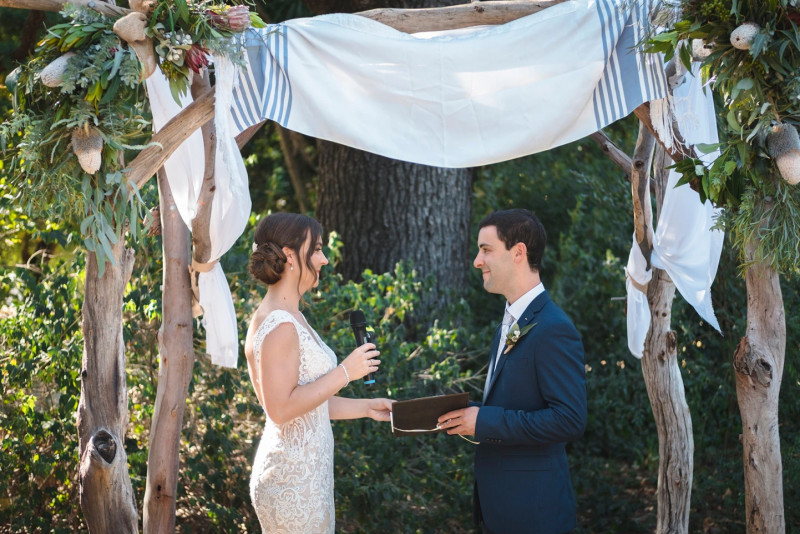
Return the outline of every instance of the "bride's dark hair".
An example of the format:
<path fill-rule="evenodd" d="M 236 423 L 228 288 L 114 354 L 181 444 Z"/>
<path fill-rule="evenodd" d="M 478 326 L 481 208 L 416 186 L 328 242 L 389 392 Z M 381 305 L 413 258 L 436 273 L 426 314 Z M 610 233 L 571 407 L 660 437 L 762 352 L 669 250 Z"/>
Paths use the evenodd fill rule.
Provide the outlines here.
<path fill-rule="evenodd" d="M 322 234 L 322 227 L 318 221 L 306 215 L 280 212 L 272 214 L 261 220 L 255 230 L 255 243 L 257 247 L 252 254 L 249 263 L 249 270 L 253 277 L 269 285 L 276 283 L 281 279 L 286 267 L 287 258 L 281 248 L 287 247 L 294 251 L 299 260 L 301 248 L 310 235 L 311 243 L 306 255 L 305 264 L 310 270 L 314 269 L 311 261 L 316 245 Z M 301 278 L 303 267 L 302 262 L 298 261 Z"/>

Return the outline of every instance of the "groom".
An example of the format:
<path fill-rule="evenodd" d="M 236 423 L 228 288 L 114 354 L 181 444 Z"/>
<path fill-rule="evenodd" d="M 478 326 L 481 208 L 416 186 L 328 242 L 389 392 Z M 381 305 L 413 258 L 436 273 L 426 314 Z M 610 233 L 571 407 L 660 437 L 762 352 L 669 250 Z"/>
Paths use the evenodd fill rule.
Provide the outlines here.
<path fill-rule="evenodd" d="M 514 209 L 495 212 L 481 221 L 478 239 L 478 252 L 473 264 L 482 271 L 484 288 L 489 292 L 503 295 L 507 301 L 503 323 L 497 329 L 491 347 L 489 369 L 482 403 L 444 414 L 438 421 L 450 434 L 473 435 L 479 443 L 475 456 L 474 515 L 476 524 L 483 524 L 483 533 L 506 534 L 521 533 L 564 534 L 576 527 L 576 508 L 564 445 L 581 437 L 584 431 L 587 411 L 583 349 L 579 334 L 565 313 L 552 301 L 541 283 L 539 273 L 546 240 L 545 230 L 538 218 L 527 210 Z"/>

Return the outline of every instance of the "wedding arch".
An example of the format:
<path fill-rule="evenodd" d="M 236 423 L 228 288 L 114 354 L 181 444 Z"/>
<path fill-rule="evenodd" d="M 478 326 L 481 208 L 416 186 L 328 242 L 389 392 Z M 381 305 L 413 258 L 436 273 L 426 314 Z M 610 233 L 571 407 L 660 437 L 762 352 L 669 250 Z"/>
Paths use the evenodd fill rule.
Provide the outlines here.
<path fill-rule="evenodd" d="M 212 88 L 207 76 L 182 81 L 191 98 L 153 68 L 153 37 L 141 32 L 124 39 L 151 75 L 147 81 L 156 135 L 117 178 L 126 204 L 152 175 L 158 174 L 164 253 L 164 303 L 158 388 L 151 435 L 144 516 L 145 532 L 174 530 L 180 424 L 194 356 L 191 341 L 192 297 L 204 312 L 209 355 L 223 365 L 236 365 L 238 343 L 227 284 L 217 260 L 239 236 L 249 214 L 245 172 L 237 150 L 268 118 L 297 131 L 385 155 L 440 166 L 476 166 L 533 153 L 591 135 L 631 178 L 635 232 L 628 272 L 629 309 L 642 312 L 629 328 L 629 346 L 640 355 L 659 434 L 659 531 L 687 531 L 691 480 L 691 425 L 675 354 L 675 333 L 669 329 L 669 311 L 675 284 L 703 317 L 713 318 L 708 291 L 713 275 L 698 287 L 681 286 L 681 269 L 657 259 L 659 246 L 668 246 L 653 230 L 649 196 L 653 145 L 657 142 L 690 180 L 703 199 L 726 200 L 709 191 L 716 163 L 703 170 L 704 156 L 694 145 L 715 143 L 707 137 L 681 137 L 660 56 L 644 54 L 638 45 L 650 39 L 652 50 L 674 53 L 672 85 L 689 89 L 685 69 L 691 65 L 691 53 L 677 43 L 688 37 L 720 37 L 677 25 L 661 39 L 649 34 L 647 3 L 526 1 L 471 4 L 426 10 L 377 10 L 353 16 L 338 15 L 284 23 L 250 33 L 245 44 L 249 68 L 240 68 L 223 54 L 215 54 L 216 86 Z M 118 237 L 125 225 L 106 228 L 115 218 L 97 216 L 86 223 L 88 254 L 83 326 L 85 340 L 79 418 L 81 462 L 81 502 L 90 530 L 137 531 L 137 518 L 122 444 L 127 416 L 121 297 L 132 270 L 133 254 Z M 762 235 L 753 232 L 747 240 L 748 332 L 736 353 L 737 388 L 743 420 L 748 531 L 782 532 L 783 526 L 780 452 L 775 421 L 785 346 L 785 326 L 776 265 L 760 245 Z M 598 131 L 632 112 L 642 121 L 634 157 L 628 158 Z M 132 11 L 93 0 L 75 2 L 143 29 L 157 2 L 131 0 Z M 59 11 L 59 0 L 0 0 L 0 6 Z M 448 96 L 433 101 L 424 88 L 432 73 L 447 80 Z M 449 59 L 461 57 L 469 70 L 428 64 L 433 51 Z M 239 40 L 242 20 L 223 9 L 218 13 Z M 548 23 L 564 25 L 573 32 L 571 41 L 546 30 Z M 387 63 L 384 55 L 401 48 L 411 64 Z M 661 176 L 659 207 L 676 183 L 675 174 L 669 188 Z M 501 68 L 493 54 L 500 45 L 509 51 Z M 370 124 L 392 124 L 393 137 Z M 711 63 L 730 51 L 719 44 Z M 87 175 L 98 170 L 90 163 L 80 163 Z M 574 90 L 553 99 L 554 88 Z M 713 257 L 706 257 L 701 267 L 715 266 Z M 657 157 L 657 174 L 668 165 Z M 186 247 L 190 227 L 194 252 Z M 733 117 L 742 130 L 751 124 Z M 325 92 L 313 90 L 325 78 Z M 73 132 L 73 150 L 82 134 Z M 503 110 L 515 110 L 503 123 Z M 503 25 L 475 31 L 475 26 Z M 364 50 L 377 54 L 365 61 Z M 754 134 L 748 141 L 764 142 Z"/>

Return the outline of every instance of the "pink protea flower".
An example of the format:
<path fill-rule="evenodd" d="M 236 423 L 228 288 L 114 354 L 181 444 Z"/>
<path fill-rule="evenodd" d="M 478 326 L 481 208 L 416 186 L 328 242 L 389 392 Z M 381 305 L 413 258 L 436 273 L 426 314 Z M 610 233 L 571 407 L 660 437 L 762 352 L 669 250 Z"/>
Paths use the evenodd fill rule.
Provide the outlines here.
<path fill-rule="evenodd" d="M 249 8 L 244 5 L 237 5 L 229 8 L 226 12 L 230 29 L 236 32 L 241 32 L 247 29 L 250 25 L 250 17 Z"/>
<path fill-rule="evenodd" d="M 209 60 L 207 56 L 208 50 L 197 44 L 193 44 L 189 49 L 185 50 L 184 57 L 185 64 L 196 73 L 200 73 L 203 69 L 209 65 Z"/>
<path fill-rule="evenodd" d="M 212 25 L 222 30 L 226 30 L 236 32 L 241 32 L 247 29 L 250 25 L 250 17 L 249 8 L 244 5 L 236 5 L 229 8 L 221 13 L 211 10 L 206 10 L 205 13 Z"/>

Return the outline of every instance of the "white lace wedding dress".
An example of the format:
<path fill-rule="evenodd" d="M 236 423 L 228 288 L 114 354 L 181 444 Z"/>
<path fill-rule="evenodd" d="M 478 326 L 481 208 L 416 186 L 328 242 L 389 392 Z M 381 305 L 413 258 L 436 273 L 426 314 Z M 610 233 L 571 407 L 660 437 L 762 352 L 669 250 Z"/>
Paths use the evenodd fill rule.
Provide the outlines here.
<path fill-rule="evenodd" d="M 264 534 L 312 534 L 334 532 L 335 518 L 333 487 L 333 435 L 326 401 L 314 410 L 285 424 L 277 425 L 267 416 L 262 438 L 255 457 L 250 484 L 251 498 Z M 290 322 L 296 327 L 300 343 L 299 385 L 310 383 L 336 367 L 336 356 L 315 332 L 308 330 L 286 311 L 276 310 L 269 314 L 257 330 L 253 339 L 255 366 L 260 369 L 260 349 L 265 337 L 279 324 Z"/>

